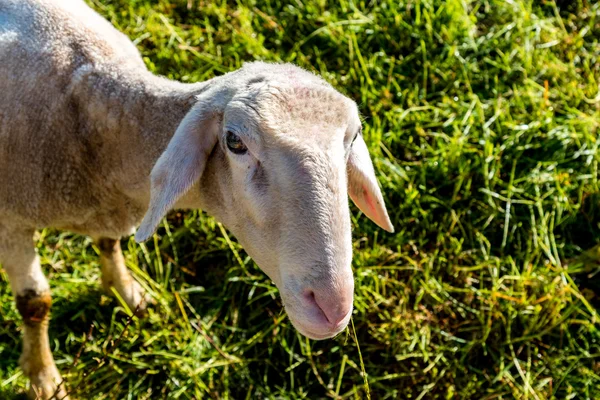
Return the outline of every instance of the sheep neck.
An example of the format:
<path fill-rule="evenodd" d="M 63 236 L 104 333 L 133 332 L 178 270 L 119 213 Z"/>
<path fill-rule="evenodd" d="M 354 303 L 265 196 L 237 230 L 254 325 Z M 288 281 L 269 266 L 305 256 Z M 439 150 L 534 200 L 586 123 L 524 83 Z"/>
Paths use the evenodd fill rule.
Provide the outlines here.
<path fill-rule="evenodd" d="M 206 83 L 187 84 L 154 75 L 148 71 L 126 71 L 121 70 L 114 72 L 96 73 L 87 77 L 85 102 L 87 111 L 81 116 L 88 122 L 90 130 L 104 138 L 103 142 L 111 144 L 98 150 L 101 156 L 114 166 L 107 180 L 114 182 L 114 186 L 135 204 L 144 209 L 147 205 L 150 197 L 150 173 L 155 163 L 167 146 L 181 121 L 194 103 L 196 94 L 202 91 Z"/>

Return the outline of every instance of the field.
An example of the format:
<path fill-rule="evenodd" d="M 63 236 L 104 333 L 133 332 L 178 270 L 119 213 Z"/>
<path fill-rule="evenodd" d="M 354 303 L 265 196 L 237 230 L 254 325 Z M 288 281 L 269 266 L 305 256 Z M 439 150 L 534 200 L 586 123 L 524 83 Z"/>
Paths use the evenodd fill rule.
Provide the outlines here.
<path fill-rule="evenodd" d="M 134 40 L 151 71 L 190 83 L 223 74 L 251 60 L 292 62 L 319 74 L 360 105 L 367 139 L 396 233 L 388 235 L 352 207 L 356 309 L 349 329 L 334 339 L 315 343 L 299 335 L 285 316 L 277 290 L 222 225 L 200 211 L 171 213 L 152 241 L 140 246 L 128 237 L 122 243 L 128 265 L 157 302 L 145 319 L 130 318 L 117 300 L 101 291 L 98 251 L 89 238 L 47 229 L 36 237 L 38 250 L 53 290 L 54 300 L 50 330 L 54 357 L 75 399 L 315 399 L 319 398 L 502 399 L 600 399 L 600 250 L 592 248 L 600 243 L 600 89 L 600 3 L 589 0 L 557 1 L 409 0 L 405 2 L 296 0 L 286 3 L 279 0 L 200 1 L 92 0 L 88 3 Z M 28 383 L 18 366 L 21 324 L 5 273 L 0 271 L 0 399 L 21 399 Z"/>

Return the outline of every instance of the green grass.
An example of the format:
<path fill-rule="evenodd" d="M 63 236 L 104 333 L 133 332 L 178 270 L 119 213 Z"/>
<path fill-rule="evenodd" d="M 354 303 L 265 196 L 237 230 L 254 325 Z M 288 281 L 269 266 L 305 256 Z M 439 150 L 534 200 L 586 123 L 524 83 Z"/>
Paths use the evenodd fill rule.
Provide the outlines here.
<path fill-rule="evenodd" d="M 285 315 L 276 288 L 220 225 L 201 212 L 172 213 L 152 243 L 137 245 L 131 238 L 123 241 L 127 262 L 157 301 L 146 320 L 129 320 L 116 300 L 100 292 L 98 253 L 88 238 L 45 229 L 37 239 L 37 246 L 53 288 L 54 302 L 50 332 L 55 358 L 72 391 L 81 399 L 322 398 L 501 399 L 600 398 L 600 341 L 598 308 L 600 304 L 600 252 L 582 253 L 600 243 L 599 135 L 600 115 L 600 4 L 589 0 L 531 2 L 527 1 L 411 0 L 402 3 L 295 0 L 287 4 L 277 0 L 202 1 L 92 0 L 91 5 L 134 40 L 152 71 L 183 81 L 203 80 L 237 68 L 249 60 L 288 61 L 318 73 L 358 103 L 365 119 L 365 132 L 397 234 L 386 234 L 353 208 L 355 310 L 350 330 L 334 339 L 316 343 L 299 336 Z M 12 300 L 5 272 L 0 273 L 0 398 L 19 398 L 27 383 L 19 368 L 20 320 Z"/>

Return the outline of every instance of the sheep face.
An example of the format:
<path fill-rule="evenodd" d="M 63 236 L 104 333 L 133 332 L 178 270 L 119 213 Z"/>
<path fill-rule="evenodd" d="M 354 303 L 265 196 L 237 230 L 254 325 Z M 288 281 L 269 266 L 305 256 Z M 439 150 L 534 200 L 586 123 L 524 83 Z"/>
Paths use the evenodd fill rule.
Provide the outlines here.
<path fill-rule="evenodd" d="M 188 185 L 198 192 L 199 204 L 227 226 L 257 263 L 279 288 L 287 313 L 295 327 L 303 334 L 316 340 L 334 336 L 345 328 L 351 316 L 354 284 L 351 266 L 352 246 L 348 194 L 369 217 L 387 230 L 392 230 L 362 135 L 356 104 L 316 77 L 293 66 L 271 66 L 279 72 L 269 76 L 266 72 L 239 74 L 235 85 L 227 84 L 221 93 L 221 107 L 209 106 L 210 111 L 195 107 L 180 127 L 152 173 L 152 197 L 150 209 L 137 236 L 143 241 L 148 217 L 156 206 L 162 214 L 177 201 L 161 201 L 165 193 L 179 192 L 179 197 L 190 188 L 172 190 L 173 181 L 177 187 Z M 189 139 L 193 131 L 201 125 L 203 133 L 199 138 Z M 184 126 L 184 139 L 182 145 L 176 142 Z M 188 169 L 197 173 L 187 177 Z"/>

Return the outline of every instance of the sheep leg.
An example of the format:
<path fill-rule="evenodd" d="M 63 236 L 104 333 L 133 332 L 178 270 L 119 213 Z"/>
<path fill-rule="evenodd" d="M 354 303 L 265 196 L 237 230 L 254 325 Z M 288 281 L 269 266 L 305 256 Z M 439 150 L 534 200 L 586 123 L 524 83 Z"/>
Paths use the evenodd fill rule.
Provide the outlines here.
<path fill-rule="evenodd" d="M 147 295 L 138 282 L 135 281 L 126 267 L 119 240 L 104 238 L 98 238 L 96 243 L 100 251 L 102 278 L 103 287 L 110 294 L 113 287 L 126 303 L 131 311 L 137 310 L 137 315 L 143 315 L 151 298 Z"/>
<path fill-rule="evenodd" d="M 23 232 L 8 231 L 0 225 L 0 258 L 7 273 L 18 310 L 23 319 L 24 326 L 23 333 L 23 346 L 20 362 L 21 367 L 25 375 L 30 379 L 31 387 L 29 396 L 36 399 L 67 399 L 65 387 L 51 354 L 48 332 L 49 314 L 51 303 L 51 296 L 48 282 L 41 269 L 40 262 L 32 244 L 32 237 L 33 231 Z"/>

